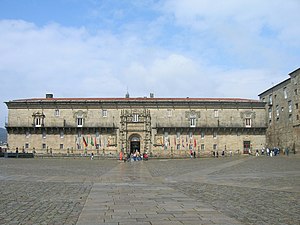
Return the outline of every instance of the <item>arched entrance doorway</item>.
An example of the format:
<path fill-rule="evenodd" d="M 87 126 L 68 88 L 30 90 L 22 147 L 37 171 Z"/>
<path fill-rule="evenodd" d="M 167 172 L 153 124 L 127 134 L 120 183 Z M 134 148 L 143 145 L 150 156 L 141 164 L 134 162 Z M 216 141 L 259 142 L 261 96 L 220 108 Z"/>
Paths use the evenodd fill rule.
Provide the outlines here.
<path fill-rule="evenodd" d="M 134 135 L 130 137 L 130 153 L 134 153 L 136 151 L 140 152 L 140 137 L 138 135 Z"/>

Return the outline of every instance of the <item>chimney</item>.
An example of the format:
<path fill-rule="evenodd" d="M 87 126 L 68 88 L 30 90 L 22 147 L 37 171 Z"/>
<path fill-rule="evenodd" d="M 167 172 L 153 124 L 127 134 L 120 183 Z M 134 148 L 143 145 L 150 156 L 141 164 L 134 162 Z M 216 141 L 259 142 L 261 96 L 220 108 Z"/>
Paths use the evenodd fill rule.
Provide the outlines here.
<path fill-rule="evenodd" d="M 154 93 L 150 93 L 150 98 L 154 98 Z"/>
<path fill-rule="evenodd" d="M 47 93 L 46 95 L 46 99 L 48 99 L 53 98 L 53 94 Z"/>

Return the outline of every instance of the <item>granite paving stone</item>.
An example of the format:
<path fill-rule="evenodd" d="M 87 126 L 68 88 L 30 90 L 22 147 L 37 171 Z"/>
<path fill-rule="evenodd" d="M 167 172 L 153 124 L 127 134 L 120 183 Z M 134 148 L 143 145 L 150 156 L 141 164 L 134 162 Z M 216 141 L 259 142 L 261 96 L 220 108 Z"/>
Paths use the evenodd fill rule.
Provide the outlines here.
<path fill-rule="evenodd" d="M 0 224 L 62 224 L 93 225 L 97 224 L 114 225 L 139 224 L 143 225 L 186 224 L 192 225 L 211 224 L 233 225 L 244 224 L 286 224 L 291 225 L 300 224 L 299 206 L 300 194 L 300 157 L 296 156 L 288 157 L 284 156 L 272 157 L 236 157 L 188 159 L 150 160 L 146 162 L 121 162 L 117 160 L 90 160 L 82 158 L 52 159 L 0 159 Z"/>

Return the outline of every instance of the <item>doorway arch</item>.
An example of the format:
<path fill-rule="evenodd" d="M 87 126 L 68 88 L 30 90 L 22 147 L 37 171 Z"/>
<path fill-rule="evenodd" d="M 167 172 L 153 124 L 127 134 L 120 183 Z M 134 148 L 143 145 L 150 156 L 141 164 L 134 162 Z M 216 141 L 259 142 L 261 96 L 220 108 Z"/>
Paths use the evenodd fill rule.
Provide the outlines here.
<path fill-rule="evenodd" d="M 134 153 L 136 151 L 140 152 L 140 136 L 136 134 L 132 135 L 131 135 L 129 139 L 130 145 L 130 153 Z"/>

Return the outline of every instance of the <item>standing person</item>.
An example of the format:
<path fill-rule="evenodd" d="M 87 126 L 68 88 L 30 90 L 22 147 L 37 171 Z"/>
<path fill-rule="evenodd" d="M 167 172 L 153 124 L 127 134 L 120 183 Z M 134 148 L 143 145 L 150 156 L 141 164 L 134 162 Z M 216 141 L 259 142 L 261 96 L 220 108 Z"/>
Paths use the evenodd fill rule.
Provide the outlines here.
<path fill-rule="evenodd" d="M 259 156 L 259 153 L 257 148 L 256 151 L 256 156 Z"/>
<path fill-rule="evenodd" d="M 191 160 L 193 157 L 193 152 L 191 148 L 190 150 L 190 154 Z"/>
<path fill-rule="evenodd" d="M 289 154 L 289 149 L 290 148 L 286 147 L 285 152 L 286 156 L 290 155 Z"/>
<path fill-rule="evenodd" d="M 93 152 L 92 151 L 90 159 L 93 160 L 94 156 Z"/>
<path fill-rule="evenodd" d="M 196 158 L 196 153 L 194 149 L 193 153 L 193 157 Z"/>

